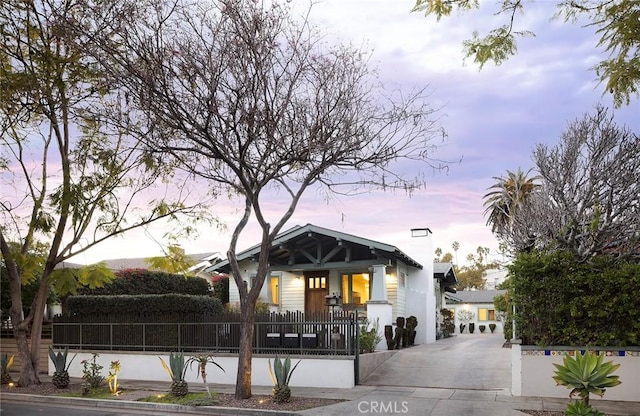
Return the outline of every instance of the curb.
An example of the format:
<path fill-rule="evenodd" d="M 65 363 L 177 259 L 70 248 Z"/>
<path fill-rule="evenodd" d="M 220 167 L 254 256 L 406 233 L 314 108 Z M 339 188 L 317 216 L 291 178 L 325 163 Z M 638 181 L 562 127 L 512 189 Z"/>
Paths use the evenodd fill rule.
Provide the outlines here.
<path fill-rule="evenodd" d="M 60 405 L 69 405 L 81 407 L 98 408 L 123 409 L 143 410 L 176 413 L 174 414 L 193 415 L 228 416 L 234 415 L 261 416 L 300 416 L 298 412 L 293 412 L 274 410 L 265 410 L 255 409 L 203 406 L 196 407 L 174 404 L 166 404 L 119 400 L 78 398 L 50 396 L 44 396 L 16 393 L 3 393 L 1 395 L 2 401 L 41 403 L 46 403 Z"/>

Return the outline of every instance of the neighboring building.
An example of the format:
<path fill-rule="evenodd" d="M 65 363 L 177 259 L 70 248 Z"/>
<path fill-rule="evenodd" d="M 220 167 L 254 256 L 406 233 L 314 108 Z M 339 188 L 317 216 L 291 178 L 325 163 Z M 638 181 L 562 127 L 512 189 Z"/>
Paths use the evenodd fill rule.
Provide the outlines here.
<path fill-rule="evenodd" d="M 455 294 L 449 293 L 445 294 L 446 308 L 453 310 L 455 319 L 456 333 L 459 333 L 459 323 L 466 323 L 465 333 L 467 333 L 469 328 L 468 323 L 472 322 L 475 323 L 475 333 L 480 333 L 479 329 L 479 325 L 485 325 L 487 329 L 484 333 L 490 333 L 489 324 L 496 324 L 495 332 L 503 332 L 503 322 L 495 308 L 493 301 L 495 296 L 506 293 L 506 290 L 466 290 L 456 292 Z M 469 311 L 473 314 L 473 319 L 468 322 L 461 322 L 459 318 L 459 312 L 464 310 Z"/>
<path fill-rule="evenodd" d="M 261 291 L 261 300 L 270 304 L 272 312 L 303 311 L 307 314 L 328 312 L 327 297 L 338 297 L 340 309 L 366 311 L 370 320 L 378 319 L 380 328 L 394 323 L 397 317 L 417 316 L 418 321 L 416 343 L 435 342 L 436 294 L 444 293 L 445 289 L 435 289 L 441 282 L 450 288 L 455 282 L 455 274 L 445 273 L 439 277 L 434 275 L 432 235 L 430 230 L 426 228 L 412 230 L 412 247 L 416 255 L 412 258 L 395 246 L 308 224 L 294 227 L 277 235 L 269 254 L 269 272 Z M 253 286 L 261 247 L 257 245 L 237 254 L 243 280 L 248 287 Z M 204 270 L 231 274 L 228 261 L 224 260 Z M 239 302 L 239 294 L 235 281 L 230 279 L 230 303 Z M 378 349 L 386 348 L 383 340 Z"/>
<path fill-rule="evenodd" d="M 485 288 L 488 290 L 495 290 L 502 283 L 506 280 L 508 273 L 507 267 L 502 267 L 497 269 L 490 269 L 485 272 L 485 277 L 486 283 Z"/>

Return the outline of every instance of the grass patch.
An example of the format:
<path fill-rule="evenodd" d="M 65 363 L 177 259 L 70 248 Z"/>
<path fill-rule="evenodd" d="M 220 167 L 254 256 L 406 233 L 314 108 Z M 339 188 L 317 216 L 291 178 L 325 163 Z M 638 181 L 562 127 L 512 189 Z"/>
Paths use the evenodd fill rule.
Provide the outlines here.
<path fill-rule="evenodd" d="M 114 396 L 107 387 L 100 387 L 93 389 L 89 389 L 89 391 L 85 393 L 81 392 L 72 392 L 56 394 L 57 396 L 66 397 L 92 398 L 97 399 L 110 399 L 114 397 Z"/>
<path fill-rule="evenodd" d="M 177 397 L 170 394 L 160 394 L 148 396 L 137 401 L 170 404 L 177 404 L 191 406 L 209 406 L 216 405 L 218 402 L 215 397 L 210 398 L 206 392 L 200 392 L 198 393 L 189 393 L 186 395 L 181 397 Z"/>

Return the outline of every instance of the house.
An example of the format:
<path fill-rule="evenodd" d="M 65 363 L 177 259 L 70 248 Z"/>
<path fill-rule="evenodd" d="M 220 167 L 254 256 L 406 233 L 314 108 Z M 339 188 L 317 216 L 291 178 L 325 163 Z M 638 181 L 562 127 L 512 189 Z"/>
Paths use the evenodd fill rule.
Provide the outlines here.
<path fill-rule="evenodd" d="M 269 271 L 261 292 L 260 300 L 269 304 L 271 310 L 276 312 L 303 311 L 308 316 L 317 313 L 326 313 L 335 307 L 327 305 L 329 299 L 337 300 L 338 308 L 347 311 L 366 311 L 369 320 L 378 323 L 381 330 L 386 325 L 393 325 L 397 317 L 417 316 L 418 322 L 416 344 L 434 342 L 436 330 L 436 285 L 444 284 L 448 288 L 455 282 L 455 275 L 445 273 L 437 278 L 434 274 L 432 234 L 428 228 L 412 229 L 412 257 L 392 245 L 313 225 L 308 224 L 303 226 L 296 226 L 279 234 L 275 239 L 269 254 Z M 250 287 L 254 284 L 258 257 L 262 246 L 257 245 L 237 254 L 243 282 Z M 204 270 L 231 274 L 228 261 L 224 260 Z M 239 293 L 233 278 L 230 283 L 229 298 L 231 304 L 239 302 Z M 386 344 L 382 340 L 377 349 L 386 349 Z M 439 287 L 437 293 L 444 293 L 445 289 Z"/>
<path fill-rule="evenodd" d="M 445 293 L 446 304 L 445 308 L 453 310 L 455 319 L 456 332 L 459 332 L 459 324 L 463 322 L 466 326 L 468 332 L 468 324 L 474 322 L 477 333 L 479 333 L 479 325 L 485 325 L 489 333 L 489 324 L 496 324 L 495 332 L 503 332 L 503 321 L 500 315 L 495 309 L 493 300 L 495 296 L 504 294 L 507 290 L 466 290 L 453 293 Z M 461 311 L 467 311 L 471 312 L 472 319 L 468 321 L 463 321 L 460 319 Z"/>

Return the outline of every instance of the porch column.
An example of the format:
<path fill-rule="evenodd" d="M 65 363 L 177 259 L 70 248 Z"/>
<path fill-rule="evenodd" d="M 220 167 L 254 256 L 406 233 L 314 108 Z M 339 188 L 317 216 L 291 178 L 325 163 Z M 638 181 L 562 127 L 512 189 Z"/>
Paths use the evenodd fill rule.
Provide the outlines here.
<path fill-rule="evenodd" d="M 371 286 L 371 299 L 366 303 L 367 307 L 367 316 L 369 321 L 372 325 L 378 322 L 378 331 L 382 338 L 381 342 L 376 345 L 376 350 L 387 350 L 387 345 L 384 336 L 384 327 L 387 325 L 392 325 L 393 320 L 392 313 L 392 305 L 388 300 L 387 296 L 386 275 L 386 265 L 375 265 L 372 267 L 373 275 L 370 282 Z"/>

